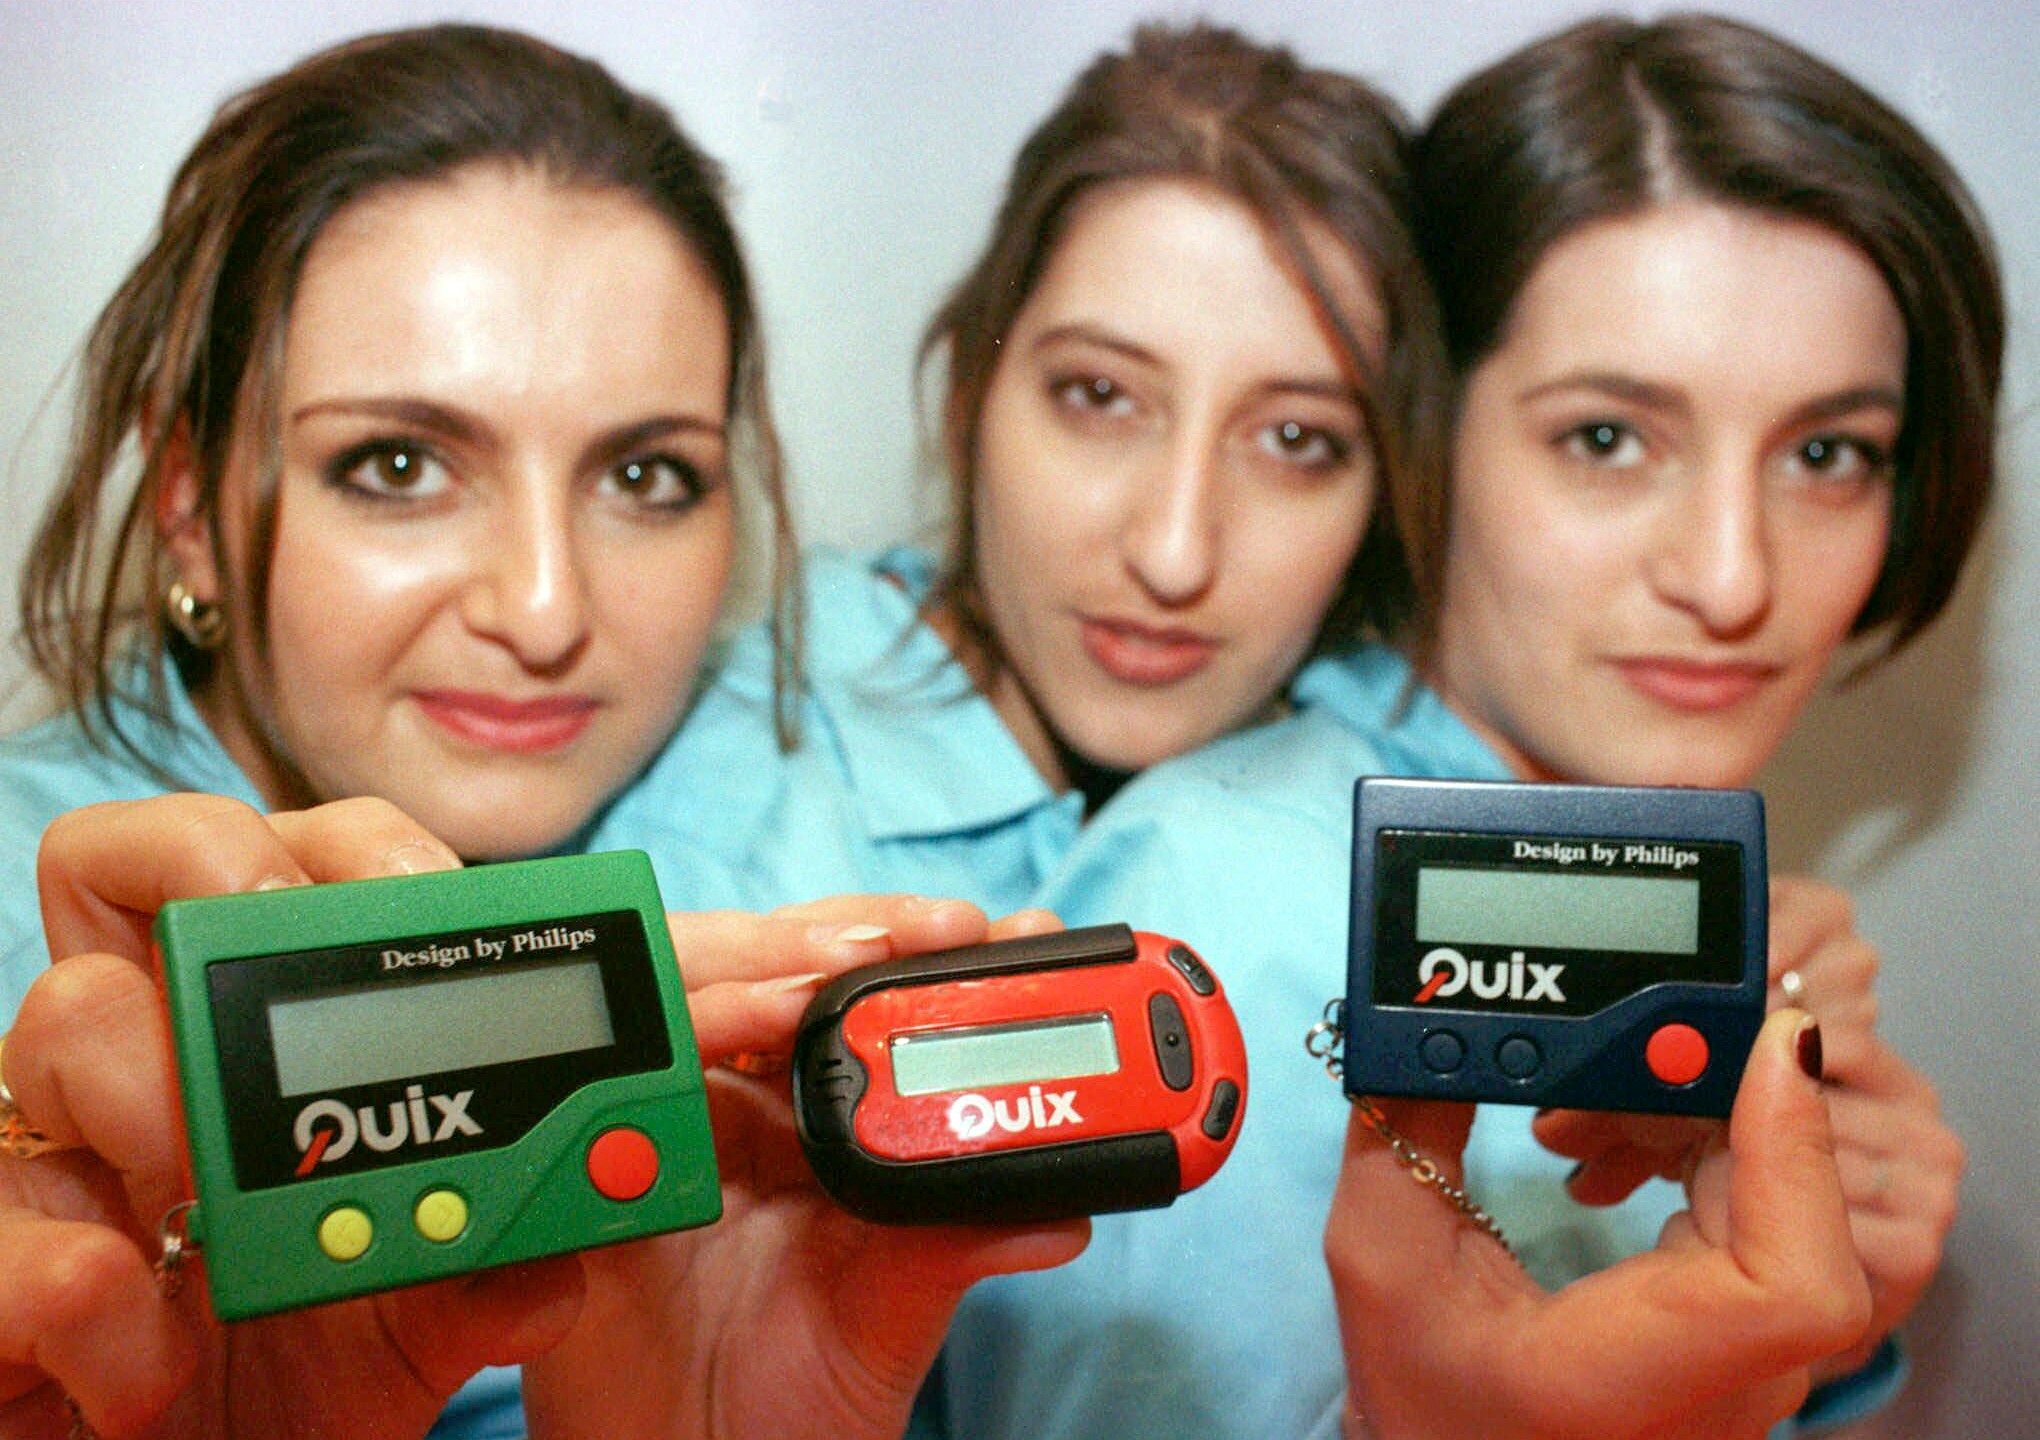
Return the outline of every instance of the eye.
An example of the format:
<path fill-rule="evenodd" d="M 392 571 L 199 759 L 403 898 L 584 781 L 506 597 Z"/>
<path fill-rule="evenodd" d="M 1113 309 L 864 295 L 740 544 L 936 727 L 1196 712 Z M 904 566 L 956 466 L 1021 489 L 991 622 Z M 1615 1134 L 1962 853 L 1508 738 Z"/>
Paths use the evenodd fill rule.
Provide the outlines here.
<path fill-rule="evenodd" d="M 1049 382 L 1049 394 L 1060 407 L 1081 415 L 1125 415 L 1133 410 L 1133 398 L 1117 382 L 1104 375 L 1088 374 L 1056 377 Z"/>
<path fill-rule="evenodd" d="M 401 439 L 375 439 L 353 447 L 339 455 L 328 468 L 327 482 L 344 491 L 369 500 L 396 502 L 427 499 L 443 493 L 453 480 L 445 465 L 424 445 Z"/>
<path fill-rule="evenodd" d="M 1294 466 L 1314 470 L 1333 468 L 1345 462 L 1353 453 L 1356 444 L 1350 438 L 1325 428 L 1287 419 L 1264 427 L 1255 435 L 1256 442 L 1264 452 Z"/>
<path fill-rule="evenodd" d="M 1643 438 L 1632 427 L 1620 422 L 1595 419 L 1572 427 L 1558 436 L 1558 444 L 1569 457 L 1592 466 L 1618 469 L 1631 468 L 1641 463 L 1645 457 Z"/>
<path fill-rule="evenodd" d="M 697 465 L 673 455 L 660 454 L 632 458 L 615 466 L 602 477 L 600 489 L 645 510 L 675 512 L 690 508 L 712 489 L 712 483 Z"/>
<path fill-rule="evenodd" d="M 1860 438 L 1841 435 L 1816 435 L 1801 441 L 1788 458 L 1792 468 L 1827 485 L 1862 485 L 1881 478 L 1888 472 L 1890 461 L 1889 453 L 1881 446 Z"/>

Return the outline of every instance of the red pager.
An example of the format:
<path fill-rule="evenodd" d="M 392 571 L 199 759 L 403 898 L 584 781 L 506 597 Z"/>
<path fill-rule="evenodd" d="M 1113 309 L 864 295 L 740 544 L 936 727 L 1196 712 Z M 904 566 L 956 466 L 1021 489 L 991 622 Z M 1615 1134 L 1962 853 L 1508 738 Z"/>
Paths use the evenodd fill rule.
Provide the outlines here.
<path fill-rule="evenodd" d="M 1113 924 L 929 954 L 850 971 L 821 990 L 803 1017 L 792 1060 L 797 1131 L 818 1178 L 843 1207 L 865 1218 L 895 1223 L 1032 1221 L 1167 1205 L 1214 1174 L 1234 1146 L 1246 1103 L 1246 1057 L 1238 1024 L 1215 977 L 1188 945 Z"/>

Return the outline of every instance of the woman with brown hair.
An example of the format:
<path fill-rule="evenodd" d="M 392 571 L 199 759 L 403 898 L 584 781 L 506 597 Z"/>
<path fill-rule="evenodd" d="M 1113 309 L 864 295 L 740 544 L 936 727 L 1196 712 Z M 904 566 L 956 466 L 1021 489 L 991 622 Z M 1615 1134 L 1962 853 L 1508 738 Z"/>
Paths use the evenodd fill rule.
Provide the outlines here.
<path fill-rule="evenodd" d="M 1420 218 L 1459 377 L 1450 484 L 1411 543 L 1442 596 L 1406 633 L 1414 668 L 1376 650 L 1329 659 L 1298 679 L 1299 714 L 1222 741 L 1133 783 L 1038 898 L 1076 923 L 1113 911 L 1198 941 L 1224 976 L 1247 1030 L 1259 1108 L 1226 1172 L 1169 1213 L 1099 1222 L 1088 1255 L 1052 1276 L 991 1282 L 965 1300 L 943 1361 L 951 1414 L 962 1428 L 986 1408 L 1014 1432 L 1051 1407 L 1064 1434 L 1098 1416 L 1147 1415 L 1199 1433 L 1335 1428 L 1343 1390 L 1382 1434 L 1758 1433 L 1821 1383 L 1808 1423 L 1875 1406 L 1903 1370 L 1882 1341 L 1937 1267 L 1963 1159 L 1928 1086 L 1875 1032 L 1875 954 L 1853 933 L 1845 898 L 1804 881 L 1779 881 L 1772 903 L 1773 1003 L 1792 1012 L 1762 1039 L 1727 1146 L 1691 1128 L 1550 1115 L 1491 1107 L 1471 1133 L 1466 1108 L 1382 1102 L 1383 1131 L 1356 1114 L 1340 1170 L 1336 1137 L 1305 1095 L 1285 1054 L 1343 985 L 1354 775 L 1397 772 L 1654 784 L 1749 785 L 1850 634 L 1907 640 L 1946 602 L 1988 495 L 2002 310 L 1988 240 L 1962 185 L 1909 125 L 1827 66 L 1748 26 L 1691 16 L 1651 25 L 1598 21 L 1526 48 L 1448 97 L 1415 150 Z M 1691 1212 L 1665 1230 L 1667 1186 L 1612 1213 L 1598 1209 L 1656 1173 L 1692 1178 Z M 1335 1186 L 1328 1287 L 1306 1243 Z M 1795 1072 L 1794 1032 L 1803 1042 L 1819 1090 Z M 1214 1330 L 1212 1311 L 1253 1319 Z"/>
<path fill-rule="evenodd" d="M 850 1221 L 803 1174 L 777 1097 L 715 1074 L 728 1218 L 711 1231 L 228 1326 L 212 1321 L 201 1282 L 169 1296 L 150 1275 L 161 1223 L 189 1186 L 149 920 L 167 898 L 425 870 L 582 847 L 598 815 L 681 724 L 732 568 L 739 484 L 761 492 L 768 528 L 786 540 L 749 287 L 716 168 L 657 106 L 590 62 L 513 32 L 451 25 L 368 37 L 313 56 L 227 103 L 179 172 L 154 243 L 102 317 L 88 351 L 78 444 L 23 586 L 31 644 L 70 708 L 0 747 L 5 1046 L 0 1051 L 0 1429 L 62 1435 L 83 1419 L 117 1434 L 421 1433 L 477 1365 L 532 1358 L 562 1340 L 579 1313 L 613 1355 L 642 1332 L 668 1363 L 636 1392 L 671 1417 L 704 1406 L 760 1434 L 840 1413 L 836 1434 L 896 1429 L 955 1297 L 988 1265 L 1054 1263 L 1081 1242 L 1081 1229 L 901 1236 Z M 761 917 L 730 912 L 672 916 L 705 1060 L 780 1046 L 824 973 L 894 954 L 982 939 L 984 916 L 970 905 L 855 897 Z M 739 1304 L 691 1307 L 685 1333 L 632 1326 L 622 1298 L 638 1283 L 689 1294 L 731 1269 L 762 1278 Z M 448 1434 L 521 1433 L 514 1376 L 499 1373 L 458 1401 Z M 874 1268 L 918 1283 L 840 1323 Z M 719 871 L 701 856 L 666 901 L 697 907 Z M 818 1273 L 786 1258 L 833 1246 L 858 1258 Z"/>

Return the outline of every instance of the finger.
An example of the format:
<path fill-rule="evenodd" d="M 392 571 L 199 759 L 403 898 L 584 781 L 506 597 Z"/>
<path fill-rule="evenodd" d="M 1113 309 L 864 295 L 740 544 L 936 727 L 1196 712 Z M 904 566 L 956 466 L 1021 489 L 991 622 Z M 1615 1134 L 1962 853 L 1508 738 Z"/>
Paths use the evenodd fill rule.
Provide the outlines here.
<path fill-rule="evenodd" d="M 1694 1210 L 1703 1235 L 1709 1170 L 1726 1173 L 1726 1243 L 1654 1251 L 1583 1279 L 1563 1291 L 1544 1314 L 1539 1341 L 1556 1373 L 1593 1374 L 1604 1395 L 1655 1396 L 1663 1414 L 1702 1403 L 1710 1396 L 1781 1374 L 1854 1345 L 1869 1317 L 1869 1294 L 1850 1234 L 1820 1086 L 1801 1066 L 1803 1013 L 1787 1010 L 1769 1017 L 1750 1055 L 1731 1120 L 1723 1165 L 1701 1167 Z M 1611 1333 L 1610 1317 L 1620 1316 L 1619 1332 Z"/>
<path fill-rule="evenodd" d="M 269 823 L 308 876 L 319 883 L 435 872 L 460 868 L 462 862 L 451 848 L 391 803 L 374 797 L 359 797 L 323 804 L 304 811 L 280 812 L 269 817 Z"/>
<path fill-rule="evenodd" d="M 52 1219 L 18 1210 L 0 1211 L 0 1400 L 27 1393 L 47 1376 L 76 1401 L 87 1422 L 107 1435 L 133 1433 L 164 1410 L 187 1381 L 197 1358 L 194 1344 L 158 1288 L 148 1261 L 127 1238 L 104 1226 Z"/>
<path fill-rule="evenodd" d="M 1579 1204 L 1598 1207 L 1620 1203 L 1646 1182 L 1654 1178 L 1677 1179 L 1684 1174 L 1684 1158 L 1664 1151 L 1622 1146 L 1588 1161 L 1582 1161 L 1568 1176 L 1565 1183 L 1568 1194 Z"/>
<path fill-rule="evenodd" d="M 863 921 L 847 922 L 726 910 L 702 912 L 668 912 L 667 925 L 689 995 L 728 983 L 751 983 L 794 976 L 829 975 L 892 958 L 892 932 L 884 926 Z"/>
<path fill-rule="evenodd" d="M 987 938 L 994 941 L 1029 937 L 1058 932 L 1064 928 L 1062 921 L 1053 911 L 1041 908 L 1030 908 L 1015 912 L 992 923 Z"/>
<path fill-rule="evenodd" d="M 1475 1114 L 1473 1106 L 1441 1102 L 1379 1100 L 1366 1103 L 1409 1149 L 1402 1155 L 1377 1131 L 1361 1102 L 1354 1106 L 1324 1242 L 1343 1316 L 1350 1305 L 1362 1316 L 1397 1312 L 1399 1323 L 1411 1313 L 1446 1309 L 1462 1302 L 1464 1289 L 1491 1273 L 1505 1274 L 1514 1267 L 1501 1247 L 1472 1229 L 1466 1217 L 1434 1186 L 1416 1182 L 1413 1166 L 1420 1160 L 1434 1166 L 1439 1176 L 1455 1187 L 1463 1184 L 1463 1153 Z M 1526 1294 L 1536 1291 L 1524 1276 L 1520 1283 Z"/>
<path fill-rule="evenodd" d="M 784 1086 L 726 1070 L 712 1070 L 704 1077 L 720 1177 L 726 1194 L 739 1189 L 755 1200 L 795 1191 L 812 1195 L 819 1183 L 805 1159 L 798 1140 L 790 1100 Z"/>
<path fill-rule="evenodd" d="M 969 902 L 932 900 L 913 896 L 841 896 L 785 907 L 763 916 L 741 911 L 672 912 L 667 915 L 668 929 L 689 991 L 729 981 L 753 981 L 800 974 L 831 974 L 904 955 L 977 943 L 985 937 L 984 913 Z"/>
<path fill-rule="evenodd" d="M 972 1284 L 987 1276 L 1047 1269 L 1075 1258 L 1089 1241 L 1090 1223 L 1086 1218 L 1028 1227 L 877 1226 L 844 1215 L 832 1250 L 848 1258 L 835 1289 L 856 1302 L 841 1312 L 851 1351 L 886 1390 L 910 1395 L 934 1361 L 958 1301 Z"/>
<path fill-rule="evenodd" d="M 1827 1104 L 1817 1076 L 1821 1068 L 1819 1028 L 1806 1014 L 1787 1010 L 1768 1018 L 1750 1057 L 1729 1126 L 1731 1249 L 1743 1272 L 1787 1293 L 1849 1297 L 1859 1296 L 1862 1282 L 1850 1249 L 1841 1243 L 1847 1236 L 1847 1212 L 1836 1167 Z"/>
<path fill-rule="evenodd" d="M 890 931 L 894 955 L 901 956 L 977 944 L 986 939 L 986 918 L 982 909 L 969 901 L 908 895 L 852 895 L 830 896 L 774 910 L 773 915 L 821 922 L 875 925 Z"/>
<path fill-rule="evenodd" d="M 1768 947 L 1769 976 L 1774 984 L 1786 969 L 1801 968 L 1820 945 L 1832 938 L 1854 932 L 1853 905 L 1847 893 L 1836 887 L 1804 877 L 1775 876 L 1769 884 Z"/>
<path fill-rule="evenodd" d="M 182 1120 L 177 1106 L 168 1023 L 156 982 L 139 966 L 117 955 L 77 956 L 40 974 L 24 998 L 5 1047 L 6 1080 L 22 1112 L 55 1141 L 87 1147 L 120 1175 L 135 1214 L 148 1224 L 182 1198 Z"/>
<path fill-rule="evenodd" d="M 471 1276 L 394 1291 L 375 1300 L 383 1327 L 435 1403 L 424 1418 L 428 1424 L 438 1405 L 483 1366 L 523 1364 L 546 1354 L 564 1340 L 580 1314 L 586 1290 L 583 1268 L 575 1256 L 559 1256 L 479 1272 Z"/>
<path fill-rule="evenodd" d="M 91 806 L 63 815 L 47 829 L 39 850 L 37 870 L 45 937 L 54 960 L 78 953 L 105 951 L 143 962 L 150 955 L 150 925 L 163 904 L 171 899 L 261 890 L 306 882 L 308 876 L 264 817 L 242 802 L 215 796 L 182 794 Z"/>
<path fill-rule="evenodd" d="M 790 1054 L 801 1018 L 826 978 L 821 973 L 781 977 L 759 982 L 722 982 L 688 994 L 688 1005 L 697 1048 L 703 1067 L 721 1065 L 737 1054 Z"/>
<path fill-rule="evenodd" d="M 1631 1149 L 1653 1152 L 1665 1158 L 1659 1173 L 1674 1173 L 1696 1146 L 1706 1143 L 1719 1132 L 1719 1123 L 1690 1117 L 1567 1110 L 1542 1111 L 1532 1122 L 1533 1136 L 1546 1148 L 1558 1154 L 1587 1162 L 1618 1150 Z"/>

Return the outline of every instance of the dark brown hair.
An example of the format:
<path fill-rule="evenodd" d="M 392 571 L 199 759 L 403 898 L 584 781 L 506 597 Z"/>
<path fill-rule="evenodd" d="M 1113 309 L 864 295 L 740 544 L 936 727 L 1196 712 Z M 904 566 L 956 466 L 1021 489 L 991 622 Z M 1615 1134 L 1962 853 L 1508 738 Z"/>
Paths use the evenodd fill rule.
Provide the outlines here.
<path fill-rule="evenodd" d="M 1880 575 L 1851 633 L 1890 627 L 1887 655 L 1924 629 L 1947 603 L 1981 522 L 1993 483 L 1995 422 L 2005 321 L 1998 268 L 1982 215 L 1950 165 L 1910 123 L 1846 76 L 1781 39 L 1741 23 L 1704 15 L 1678 15 L 1648 25 L 1610 18 L 1592 20 L 1537 42 L 1465 81 L 1442 102 L 1415 150 L 1420 224 L 1456 369 L 1463 376 L 1501 342 L 1514 301 L 1550 245 L 1579 227 L 1679 197 L 1702 198 L 1816 223 L 1853 244 L 1879 268 L 1906 323 L 1908 346 L 1903 422 L 1896 449 L 1892 528 Z M 1424 548 L 1442 557 L 1448 516 L 1439 512 Z"/>
<path fill-rule="evenodd" d="M 923 367 L 939 355 L 945 366 L 939 440 L 952 495 L 953 535 L 930 602 L 949 604 L 981 668 L 996 669 L 1002 659 L 979 593 L 971 496 L 978 469 L 980 417 L 1004 339 L 1046 268 L 1076 200 L 1099 184 L 1130 179 L 1185 179 L 1215 188 L 1254 212 L 1332 330 L 1359 399 L 1381 483 L 1375 516 L 1319 632 L 1320 647 L 1396 630 L 1406 618 L 1435 608 L 1418 603 L 1437 581 L 1406 557 L 1406 534 L 1427 532 L 1418 513 L 1438 492 L 1448 380 L 1435 311 L 1411 228 L 1406 126 L 1394 104 L 1355 78 L 1305 67 L 1285 48 L 1259 45 L 1231 30 L 1201 25 L 1140 27 L 1126 52 L 1106 54 L 1084 72 L 1021 148 L 983 255 L 932 320 L 921 347 Z M 1306 239 L 1319 226 L 1348 251 L 1378 295 L 1386 331 L 1377 361 L 1364 324 L 1326 281 Z"/>
<path fill-rule="evenodd" d="M 560 185 L 625 192 L 665 219 L 708 269 L 724 305 L 731 366 L 727 400 L 734 466 L 761 490 L 771 514 L 774 634 L 779 654 L 782 735 L 799 641 L 790 570 L 795 561 L 748 274 L 728 212 L 722 170 L 683 134 L 663 105 L 624 88 L 602 66 L 515 32 L 450 24 L 364 37 L 318 53 L 226 102 L 176 174 L 154 242 L 102 312 L 89 339 L 69 461 L 26 563 L 19 599 L 30 659 L 94 734 L 155 762 L 117 721 L 117 694 L 162 720 L 167 714 L 161 658 L 167 652 L 193 681 L 211 660 L 165 626 L 159 601 L 171 567 L 156 521 L 156 480 L 180 428 L 198 475 L 199 513 L 223 576 L 230 573 L 217 519 L 225 460 L 244 416 L 257 426 L 258 505 L 249 573 L 222 593 L 245 596 L 249 613 L 232 617 L 263 643 L 277 480 L 276 390 L 295 285 L 309 251 L 329 219 L 351 202 L 384 185 L 432 180 L 481 161 L 532 166 Z M 136 645 L 148 660 L 145 694 L 132 691 L 128 663 Z M 123 503 L 116 482 L 138 462 L 140 482 Z"/>

